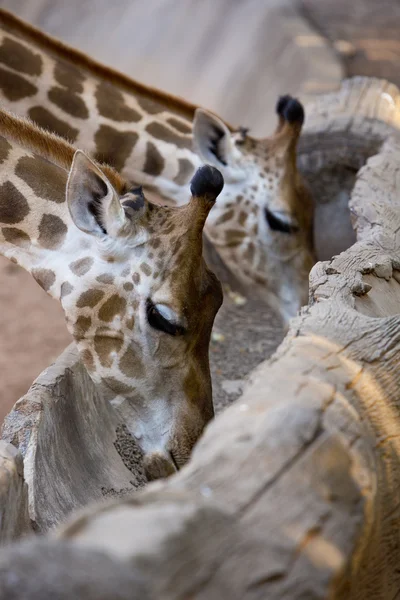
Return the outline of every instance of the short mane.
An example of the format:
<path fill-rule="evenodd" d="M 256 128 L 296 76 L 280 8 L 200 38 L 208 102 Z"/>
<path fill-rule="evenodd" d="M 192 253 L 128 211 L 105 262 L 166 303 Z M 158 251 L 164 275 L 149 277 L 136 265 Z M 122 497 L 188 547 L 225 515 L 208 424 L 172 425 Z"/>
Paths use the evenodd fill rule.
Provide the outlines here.
<path fill-rule="evenodd" d="M 35 153 L 55 164 L 67 170 L 70 169 L 76 148 L 75 148 L 62 138 L 41 128 L 28 119 L 21 117 L 0 109 L 0 135 Z M 97 163 L 101 169 L 111 182 L 117 192 L 122 193 L 126 188 L 126 183 L 120 175 L 113 169 L 110 166 Z"/>
<path fill-rule="evenodd" d="M 0 8 L 0 19 L 4 27 L 12 32 L 14 30 L 22 32 L 24 36 L 33 41 L 44 49 L 48 49 L 58 57 L 65 58 L 66 54 L 70 56 L 76 64 L 103 80 L 107 80 L 111 83 L 121 86 L 130 92 L 134 91 L 151 99 L 155 99 L 159 98 L 161 102 L 169 108 L 178 110 L 184 113 L 188 119 L 192 120 L 197 106 L 177 97 L 140 83 L 119 72 L 96 61 L 82 52 L 69 46 L 25 22 L 6 10 Z"/>

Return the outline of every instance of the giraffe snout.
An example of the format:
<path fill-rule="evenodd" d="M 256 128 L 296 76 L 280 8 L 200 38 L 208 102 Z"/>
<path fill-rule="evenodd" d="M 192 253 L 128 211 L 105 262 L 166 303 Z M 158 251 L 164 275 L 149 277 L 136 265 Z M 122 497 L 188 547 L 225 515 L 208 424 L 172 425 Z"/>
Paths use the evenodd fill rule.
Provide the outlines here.
<path fill-rule="evenodd" d="M 149 481 L 168 477 L 174 474 L 178 469 L 173 457 L 170 453 L 159 451 L 154 451 L 145 455 L 143 462 L 146 476 Z"/>

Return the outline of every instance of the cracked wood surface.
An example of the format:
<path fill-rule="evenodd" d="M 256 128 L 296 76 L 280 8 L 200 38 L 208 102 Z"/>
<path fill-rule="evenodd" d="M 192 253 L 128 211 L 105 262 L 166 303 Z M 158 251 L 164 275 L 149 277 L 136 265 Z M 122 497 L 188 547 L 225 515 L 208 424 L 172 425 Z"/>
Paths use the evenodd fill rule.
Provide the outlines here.
<path fill-rule="evenodd" d="M 400 589 L 400 529 L 398 525 L 400 513 L 400 369 L 400 140 L 395 134 L 383 144 L 380 137 L 379 150 L 357 174 L 350 201 L 350 210 L 358 241 L 344 253 L 314 267 L 310 276 L 310 303 L 292 323 L 290 331 L 273 358 L 257 367 L 241 399 L 211 422 L 186 468 L 171 479 L 149 485 L 145 490 L 116 502 L 89 507 L 52 533 L 53 558 L 47 556 L 41 591 L 43 600 L 52 597 L 52 569 L 60 565 L 62 554 L 74 548 L 89 557 L 95 552 L 103 552 L 113 561 L 140 571 L 151 597 L 171 600 L 228 598 L 234 600 L 278 599 L 393 600 Z M 39 541 L 33 540 L 24 545 L 6 549 L 0 556 L 0 584 L 9 573 L 18 574 L 22 566 L 43 565 Z M 115 570 L 115 589 L 122 588 L 128 573 Z M 75 587 L 67 598 L 78 598 Z"/>

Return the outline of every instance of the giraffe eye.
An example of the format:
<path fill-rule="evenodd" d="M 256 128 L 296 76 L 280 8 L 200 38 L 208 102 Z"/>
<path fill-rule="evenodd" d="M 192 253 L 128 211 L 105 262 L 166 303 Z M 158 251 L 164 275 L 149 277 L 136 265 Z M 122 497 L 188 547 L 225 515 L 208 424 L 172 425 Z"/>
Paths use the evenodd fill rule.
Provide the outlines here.
<path fill-rule="evenodd" d="M 297 233 L 300 229 L 296 223 L 290 221 L 286 215 L 274 213 L 265 208 L 265 216 L 269 226 L 271 230 L 276 231 L 287 234 Z"/>
<path fill-rule="evenodd" d="M 161 313 L 152 302 L 148 299 L 146 309 L 147 315 L 147 319 L 149 324 L 152 328 L 163 332 L 173 336 L 179 336 L 184 334 L 186 330 L 183 326 L 168 319 L 164 316 Z"/>

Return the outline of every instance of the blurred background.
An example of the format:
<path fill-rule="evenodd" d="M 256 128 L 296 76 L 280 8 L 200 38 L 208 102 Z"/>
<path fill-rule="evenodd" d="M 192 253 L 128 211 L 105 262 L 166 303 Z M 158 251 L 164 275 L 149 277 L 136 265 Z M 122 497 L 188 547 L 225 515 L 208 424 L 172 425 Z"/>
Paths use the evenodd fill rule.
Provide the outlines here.
<path fill-rule="evenodd" d="M 144 83 L 177 95 L 214 111 L 232 124 L 250 127 L 255 136 L 269 135 L 275 124 L 274 105 L 279 94 L 290 93 L 306 101 L 316 95 L 337 89 L 342 78 L 356 74 L 384 77 L 400 85 L 400 0 L 233 0 L 21 0 L 0 0 L 0 6 L 54 36 Z M 35 377 L 50 364 L 70 341 L 60 307 L 46 295 L 28 275 L 4 259 L 0 259 L 0 422 L 16 400 L 26 392 Z"/>

